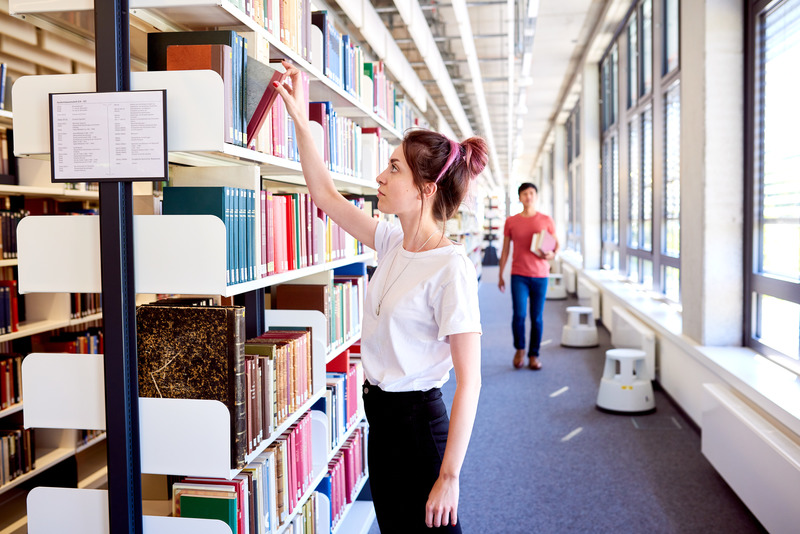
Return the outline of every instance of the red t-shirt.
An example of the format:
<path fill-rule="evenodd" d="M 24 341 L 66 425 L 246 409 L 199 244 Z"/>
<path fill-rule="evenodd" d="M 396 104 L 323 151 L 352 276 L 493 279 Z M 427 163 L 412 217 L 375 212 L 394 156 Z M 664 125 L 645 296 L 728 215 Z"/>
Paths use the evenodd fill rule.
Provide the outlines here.
<path fill-rule="evenodd" d="M 513 252 L 511 268 L 511 274 L 529 277 L 543 278 L 548 276 L 550 269 L 549 262 L 530 251 L 531 242 L 534 234 L 546 229 L 551 235 L 555 236 L 555 230 L 553 220 L 548 215 L 538 212 L 531 217 L 525 217 L 521 213 L 507 218 L 504 227 L 504 236 L 511 239 L 513 246 Z"/>

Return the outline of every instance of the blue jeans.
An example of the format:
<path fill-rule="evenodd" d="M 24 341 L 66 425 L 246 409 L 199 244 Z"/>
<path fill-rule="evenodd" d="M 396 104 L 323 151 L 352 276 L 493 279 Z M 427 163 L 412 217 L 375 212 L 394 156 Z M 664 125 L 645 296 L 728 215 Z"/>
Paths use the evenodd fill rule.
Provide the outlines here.
<path fill-rule="evenodd" d="M 548 283 L 548 277 L 539 278 L 516 275 L 511 275 L 511 288 L 513 308 L 512 328 L 515 350 L 525 350 L 525 332 L 526 308 L 530 297 L 531 330 L 530 335 L 530 346 L 528 350 L 528 357 L 538 356 L 542 337 L 543 325 L 543 311 Z"/>

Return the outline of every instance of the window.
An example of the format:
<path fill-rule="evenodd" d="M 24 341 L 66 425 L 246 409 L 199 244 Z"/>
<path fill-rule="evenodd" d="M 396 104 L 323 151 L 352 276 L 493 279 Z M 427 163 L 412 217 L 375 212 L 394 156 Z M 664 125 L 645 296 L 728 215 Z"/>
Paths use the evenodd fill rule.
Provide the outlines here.
<path fill-rule="evenodd" d="M 603 134 L 601 160 L 602 199 L 601 207 L 602 229 L 602 265 L 604 269 L 617 269 L 619 265 L 619 153 L 617 117 L 617 106 L 618 92 L 617 88 L 618 62 L 617 44 L 613 46 L 601 64 L 601 72 L 603 124 Z"/>
<path fill-rule="evenodd" d="M 663 253 L 668 256 L 675 258 L 680 257 L 680 85 L 677 81 L 667 91 L 665 98 L 665 142 L 664 153 L 665 157 L 664 174 L 664 198 Z"/>
<path fill-rule="evenodd" d="M 637 20 L 635 14 L 630 20 L 627 31 L 627 52 L 628 56 L 627 67 L 628 91 L 628 108 L 636 104 L 638 92 L 638 43 Z"/>
<path fill-rule="evenodd" d="M 679 0 L 664 0 L 663 4 L 664 16 L 664 33 L 663 37 L 664 43 L 663 49 L 664 53 L 662 60 L 662 74 L 666 74 L 676 69 L 679 64 Z"/>
<path fill-rule="evenodd" d="M 752 184 L 752 190 L 748 192 L 748 235 L 752 241 L 751 272 L 748 282 L 746 308 L 749 320 L 745 326 L 750 345 L 798 370 L 800 358 L 800 146 L 796 140 L 797 125 L 800 121 L 800 106 L 797 101 L 796 89 L 800 83 L 800 0 L 785 0 L 770 3 L 757 13 L 752 6 L 750 21 L 753 38 L 748 43 L 752 58 L 749 91 L 754 94 L 748 120 L 752 127 L 752 165 L 748 166 L 748 182 Z"/>
<path fill-rule="evenodd" d="M 601 204 L 602 266 L 607 269 L 617 269 L 631 280 L 676 302 L 680 301 L 680 125 L 679 14 L 680 0 L 638 0 L 618 30 L 617 37 L 600 61 L 601 121 L 601 164 L 602 196 Z M 623 99 L 621 108 L 615 108 L 619 99 Z"/>
<path fill-rule="evenodd" d="M 652 89 L 652 0 L 644 0 L 639 7 L 639 18 L 641 22 L 640 70 L 640 80 L 639 95 L 642 96 L 650 93 Z"/>
<path fill-rule="evenodd" d="M 568 217 L 567 248 L 581 252 L 581 219 L 582 215 L 580 190 L 581 176 L 580 143 L 580 101 L 577 101 L 567 121 L 567 189 L 567 211 Z"/>

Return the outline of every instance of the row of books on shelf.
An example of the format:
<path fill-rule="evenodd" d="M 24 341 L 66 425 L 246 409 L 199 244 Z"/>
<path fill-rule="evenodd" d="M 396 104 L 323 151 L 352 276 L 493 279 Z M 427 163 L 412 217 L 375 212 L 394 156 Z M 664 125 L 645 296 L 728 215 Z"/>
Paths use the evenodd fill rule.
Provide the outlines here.
<path fill-rule="evenodd" d="M 79 447 L 86 445 L 93 440 L 99 437 L 106 432 L 103 430 L 95 430 L 79 429 L 77 437 L 77 442 L 76 446 Z"/>
<path fill-rule="evenodd" d="M 21 219 L 29 213 L 24 210 L 15 210 L 17 211 L 2 210 L 0 213 L 0 250 L 2 253 L 2 259 L 13 259 L 17 258 L 17 234 L 16 230 Z"/>
<path fill-rule="evenodd" d="M 103 312 L 102 311 L 102 294 L 98 293 L 72 293 L 70 297 L 70 317 L 73 319 L 78 319 Z"/>
<path fill-rule="evenodd" d="M 234 469 L 244 468 L 246 454 L 251 452 L 310 397 L 312 390 L 312 371 L 310 334 L 308 330 L 269 330 L 257 338 L 245 339 L 244 308 L 240 306 L 194 306 L 183 300 L 172 301 L 168 299 L 137 307 L 137 340 L 139 391 L 140 397 L 152 397 L 218 400 L 227 406 L 231 419 L 231 464 Z"/>
<path fill-rule="evenodd" d="M 102 328 L 97 320 L 97 326 L 74 326 L 56 330 L 50 333 L 32 335 L 30 339 L 31 347 L 33 352 L 67 353 L 74 354 L 104 354 L 104 336 Z"/>
<path fill-rule="evenodd" d="M 227 281 L 229 285 L 245 282 L 275 274 L 357 255 L 363 252 L 363 245 L 348 234 L 316 206 L 308 193 L 280 193 L 269 191 L 258 191 L 222 186 L 218 187 L 164 187 L 162 213 L 166 215 L 214 215 L 225 223 L 227 239 Z M 371 210 L 371 203 L 366 203 L 363 198 L 355 198 L 350 201 L 363 209 Z M 256 198 L 259 194 L 259 216 L 260 228 L 256 228 Z"/>
<path fill-rule="evenodd" d="M 22 402 L 22 378 L 21 371 L 23 355 L 12 353 L 0 354 L 0 411 Z"/>
<path fill-rule="evenodd" d="M 356 263 L 320 273 L 311 277 L 306 277 L 302 282 L 282 284 L 273 287 L 268 304 L 268 309 L 317 310 L 325 316 L 328 326 L 326 334 L 326 345 L 329 353 L 359 334 L 364 311 L 364 300 L 368 281 L 364 264 Z"/>
<path fill-rule="evenodd" d="M 247 43 L 244 37 L 231 30 L 202 32 L 153 32 L 148 34 L 147 60 L 149 71 L 210 69 L 218 73 L 223 80 L 225 97 L 224 108 L 224 142 L 245 147 L 246 117 Z"/>
<path fill-rule="evenodd" d="M 35 433 L 30 429 L 25 429 L 20 425 L 16 428 L 10 428 L 0 429 L 0 487 L 29 472 L 35 468 Z"/>
<path fill-rule="evenodd" d="M 367 455 L 368 427 L 366 423 L 362 423 L 345 442 L 327 466 L 327 475 L 319 485 L 317 490 L 327 496 L 331 505 L 331 529 L 336 528 L 344 516 L 347 505 L 353 503 L 356 499 L 361 482 L 367 474 Z"/>
<path fill-rule="evenodd" d="M 21 318 L 20 313 L 20 300 L 17 288 L 17 281 L 13 279 L 7 279 L 5 280 L 0 280 L 0 334 L 7 334 L 18 331 Z"/>
<path fill-rule="evenodd" d="M 211 478 L 187 477 L 171 485 L 172 516 L 220 520 L 228 525 L 233 533 L 275 533 L 279 528 L 291 533 L 329 532 L 336 527 L 343 516 L 346 506 L 355 500 L 360 483 L 366 475 L 366 455 L 368 436 L 368 428 L 365 423 L 359 425 L 325 468 L 325 475 L 307 500 L 302 499 L 310 491 L 315 475 L 311 452 L 311 415 L 309 411 L 231 480 Z"/>
<path fill-rule="evenodd" d="M 256 449 L 263 439 L 269 438 L 272 432 L 303 404 L 308 400 L 312 393 L 312 364 L 310 331 L 306 330 L 302 331 L 271 329 L 257 338 L 248 339 L 245 344 L 246 374 L 249 370 L 250 376 L 246 378 L 246 390 L 249 394 L 245 409 L 248 426 L 248 454 Z"/>
<path fill-rule="evenodd" d="M 339 446 L 348 429 L 359 419 L 361 411 L 361 385 L 364 380 L 363 368 L 360 359 L 350 359 L 351 350 L 361 350 L 357 342 L 351 349 L 346 349 L 326 365 L 326 389 L 325 396 L 317 401 L 312 408 L 320 411 L 326 414 L 328 421 L 328 437 L 329 451 Z"/>
<path fill-rule="evenodd" d="M 311 450 L 311 415 L 307 412 L 231 480 L 222 479 L 189 477 L 172 485 L 172 512 L 175 517 L 218 519 L 229 525 L 233 533 L 275 533 L 297 509 L 303 496 L 310 488 L 314 476 Z"/>

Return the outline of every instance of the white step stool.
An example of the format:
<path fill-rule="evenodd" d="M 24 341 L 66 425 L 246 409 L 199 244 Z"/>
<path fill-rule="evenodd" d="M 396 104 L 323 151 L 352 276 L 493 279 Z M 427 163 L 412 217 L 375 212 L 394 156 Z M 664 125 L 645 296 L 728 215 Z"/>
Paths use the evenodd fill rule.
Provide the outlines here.
<path fill-rule="evenodd" d="M 568 347 L 592 347 L 598 345 L 598 338 L 597 329 L 592 308 L 583 306 L 572 306 L 566 308 L 567 316 L 567 322 L 562 329 L 562 334 L 561 345 Z"/>
<path fill-rule="evenodd" d="M 567 298 L 567 293 L 562 274 L 552 273 L 548 277 L 548 285 L 546 293 L 546 300 L 561 300 Z"/>
<path fill-rule="evenodd" d="M 622 348 L 623 349 L 611 349 L 606 352 L 605 366 L 598 393 L 597 405 L 601 410 L 619 413 L 643 413 L 655 411 L 655 400 L 651 381 L 647 376 L 645 365 L 646 354 L 643 350 Z"/>

